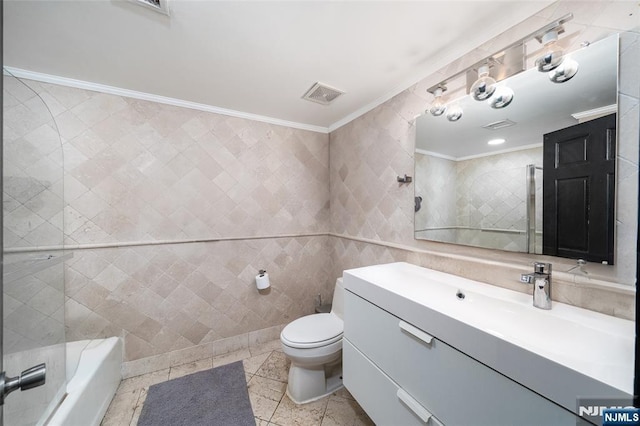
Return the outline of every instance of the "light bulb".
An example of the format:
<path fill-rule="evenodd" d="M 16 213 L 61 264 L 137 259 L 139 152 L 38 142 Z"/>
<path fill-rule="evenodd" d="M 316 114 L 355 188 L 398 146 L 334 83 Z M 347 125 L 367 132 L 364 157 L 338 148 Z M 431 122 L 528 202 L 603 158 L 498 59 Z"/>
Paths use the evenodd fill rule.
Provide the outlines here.
<path fill-rule="evenodd" d="M 439 87 L 439 88 L 435 89 L 434 94 L 435 98 L 429 110 L 430 113 L 434 116 L 439 116 L 443 115 L 446 110 L 446 105 L 442 101 L 442 97 L 443 89 Z"/>
<path fill-rule="evenodd" d="M 558 35 L 557 31 L 553 30 L 546 33 L 542 36 L 542 42 L 545 46 L 544 53 L 536 59 L 535 63 L 539 72 L 547 72 L 555 69 L 563 62 L 563 51 L 557 43 Z"/>
<path fill-rule="evenodd" d="M 480 101 L 485 100 L 492 96 L 495 90 L 496 80 L 489 76 L 489 65 L 484 65 L 478 68 L 478 74 L 479 78 L 474 82 L 470 89 L 471 94 L 475 100 Z"/>

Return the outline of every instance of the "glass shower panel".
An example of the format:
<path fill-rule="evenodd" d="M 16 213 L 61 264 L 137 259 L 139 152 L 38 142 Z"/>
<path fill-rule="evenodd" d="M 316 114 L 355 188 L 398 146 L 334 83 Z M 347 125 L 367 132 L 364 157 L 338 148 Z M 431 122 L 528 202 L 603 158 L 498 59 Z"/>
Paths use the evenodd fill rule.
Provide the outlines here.
<path fill-rule="evenodd" d="M 61 140 L 53 117 L 42 98 L 38 95 L 39 83 L 17 79 L 4 70 L 3 106 L 3 306 L 4 311 L 2 332 L 3 368 L 8 376 L 17 376 L 24 370 L 41 363 L 46 363 L 46 385 L 23 392 L 14 392 L 7 396 L 3 408 L 4 425 L 22 425 L 43 424 L 64 395 L 66 382 L 65 362 L 64 295 L 64 261 L 66 257 L 63 249 L 63 154 Z"/>
<path fill-rule="evenodd" d="M 458 183 L 457 209 L 458 213 L 459 235 L 460 240 L 472 245 L 503 250 L 526 252 L 526 190 L 525 167 L 506 167 L 503 163 L 502 167 L 479 173 L 474 173 L 467 175 L 461 174 Z"/>

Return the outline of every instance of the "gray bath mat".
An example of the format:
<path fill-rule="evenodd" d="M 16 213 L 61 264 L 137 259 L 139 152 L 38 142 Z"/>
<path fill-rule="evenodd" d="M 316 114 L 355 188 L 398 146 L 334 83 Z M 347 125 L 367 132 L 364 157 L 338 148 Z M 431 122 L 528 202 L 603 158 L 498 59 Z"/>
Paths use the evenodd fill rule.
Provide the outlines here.
<path fill-rule="evenodd" d="M 255 420 L 248 394 L 244 370 L 242 362 L 237 362 L 150 386 L 137 426 L 196 426 L 200 425 L 215 426 L 255 426 Z"/>

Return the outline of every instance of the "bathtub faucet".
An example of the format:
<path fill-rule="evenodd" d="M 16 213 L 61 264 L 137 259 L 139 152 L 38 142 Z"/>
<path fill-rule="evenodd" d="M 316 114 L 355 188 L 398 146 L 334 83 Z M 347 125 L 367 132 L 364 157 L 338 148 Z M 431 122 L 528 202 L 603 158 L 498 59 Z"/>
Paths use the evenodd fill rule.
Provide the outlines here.
<path fill-rule="evenodd" d="M 534 262 L 534 272 L 529 274 L 521 274 L 520 281 L 534 286 L 533 293 L 533 305 L 538 308 L 547 310 L 551 309 L 552 302 L 551 297 L 551 282 L 552 264 L 550 263 Z"/>

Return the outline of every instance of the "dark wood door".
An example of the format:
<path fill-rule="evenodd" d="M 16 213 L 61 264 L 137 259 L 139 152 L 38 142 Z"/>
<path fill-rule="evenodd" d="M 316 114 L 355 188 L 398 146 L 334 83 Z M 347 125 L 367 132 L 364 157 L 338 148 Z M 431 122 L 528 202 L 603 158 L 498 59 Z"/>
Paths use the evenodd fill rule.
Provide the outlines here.
<path fill-rule="evenodd" d="M 603 117 L 544 135 L 543 163 L 543 254 L 559 256 L 613 264 L 614 260 L 614 231 L 616 120 L 616 114 Z"/>

